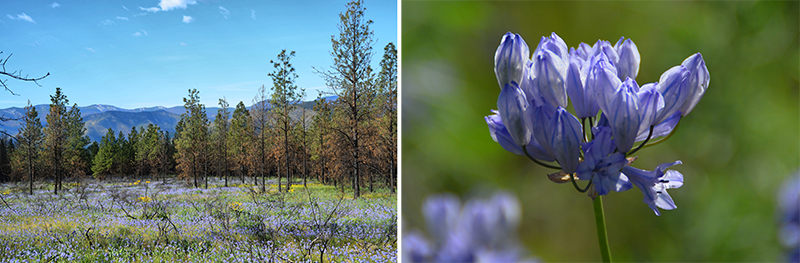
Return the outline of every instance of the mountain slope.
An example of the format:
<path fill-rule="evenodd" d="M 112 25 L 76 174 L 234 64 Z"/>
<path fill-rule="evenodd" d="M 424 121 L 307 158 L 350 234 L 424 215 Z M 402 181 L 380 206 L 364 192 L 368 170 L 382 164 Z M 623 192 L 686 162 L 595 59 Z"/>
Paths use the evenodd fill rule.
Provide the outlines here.
<path fill-rule="evenodd" d="M 145 127 L 151 123 L 158 125 L 163 130 L 173 133 L 181 114 L 185 112 L 184 106 L 165 107 L 161 106 L 132 109 L 124 109 L 112 105 L 95 104 L 79 108 L 82 116 L 90 139 L 99 142 L 102 136 L 106 134 L 108 128 L 112 128 L 117 135 L 120 131 L 127 135 L 133 127 Z M 21 123 L 21 118 L 24 117 L 25 109 L 18 107 L 0 109 L 0 116 L 7 118 L 18 118 L 18 121 L 13 121 L 0 122 L 0 129 L 12 135 L 17 134 Z M 34 105 L 42 123 L 46 127 L 46 116 L 49 111 L 49 104 Z M 214 122 L 219 107 L 207 107 L 206 112 L 209 122 Z M 313 110 L 314 101 L 299 102 L 299 106 L 307 109 L 307 113 L 311 116 L 315 114 Z M 296 121 L 301 115 L 301 109 L 299 108 L 290 114 Z M 231 105 L 228 113 L 232 115 L 236 105 Z M 328 96 L 327 100 L 335 100 L 336 96 Z M 252 110 L 252 106 L 247 106 L 248 110 Z"/>
<path fill-rule="evenodd" d="M 112 111 L 94 114 L 84 117 L 85 126 L 87 130 L 86 134 L 90 137 L 91 140 L 98 141 L 106 134 L 108 128 L 111 128 L 117 134 L 121 131 L 127 135 L 130 131 L 132 127 L 137 127 L 137 130 L 142 127 L 146 127 L 150 123 L 157 125 L 163 130 L 169 131 L 173 135 L 175 131 L 175 126 L 180 119 L 180 115 L 168 112 L 164 110 L 157 111 L 133 112 Z"/>

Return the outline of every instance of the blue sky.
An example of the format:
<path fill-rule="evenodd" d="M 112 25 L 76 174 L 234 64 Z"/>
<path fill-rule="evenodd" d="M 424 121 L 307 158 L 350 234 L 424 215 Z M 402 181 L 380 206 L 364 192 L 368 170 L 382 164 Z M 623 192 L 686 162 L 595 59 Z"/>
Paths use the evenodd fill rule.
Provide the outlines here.
<path fill-rule="evenodd" d="M 346 0 L 300 1 L 129 0 L 123 1 L 79 1 L 75 0 L 27 1 L 1 1 L 0 6 L 0 49 L 3 57 L 13 54 L 6 66 L 7 71 L 20 70 L 31 77 L 37 77 L 49 72 L 50 76 L 40 82 L 41 88 L 32 83 L 9 80 L 9 86 L 19 97 L 0 91 L 0 108 L 24 107 L 29 99 L 34 104 L 47 104 L 56 87 L 61 87 L 71 102 L 79 105 L 108 104 L 124 108 L 182 105 L 188 89 L 195 88 L 200 91 L 201 102 L 212 108 L 224 95 L 232 106 L 242 100 L 249 106 L 260 85 L 272 86 L 269 74 L 275 69 L 268 61 L 276 59 L 282 49 L 297 51 L 292 63 L 299 75 L 296 84 L 306 89 L 306 100 L 317 98 L 317 89 L 326 90 L 324 80 L 314 73 L 312 67 L 328 69 L 331 64 L 331 35 L 338 35 L 338 14 L 345 11 Z M 373 68 L 377 73 L 384 46 L 390 42 L 397 44 L 397 1 L 367 0 L 365 17 L 374 21 L 371 27 L 375 37 Z"/>

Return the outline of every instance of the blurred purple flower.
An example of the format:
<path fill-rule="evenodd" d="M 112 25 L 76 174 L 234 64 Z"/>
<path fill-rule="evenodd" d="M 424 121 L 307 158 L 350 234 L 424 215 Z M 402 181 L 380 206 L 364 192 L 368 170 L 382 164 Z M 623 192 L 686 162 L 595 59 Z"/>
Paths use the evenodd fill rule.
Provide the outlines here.
<path fill-rule="evenodd" d="M 800 262 L 800 172 L 794 176 L 787 178 L 784 183 L 779 192 L 778 199 L 778 205 L 780 217 L 780 227 L 778 235 L 780 242 L 787 250 L 787 262 Z"/>
<path fill-rule="evenodd" d="M 403 262 L 528 262 L 533 260 L 523 258 L 525 252 L 515 237 L 516 230 L 521 220 L 521 213 L 518 200 L 510 193 L 501 192 L 496 194 L 488 200 L 470 200 L 461 207 L 458 198 L 451 194 L 442 194 L 427 198 L 423 206 L 423 214 L 426 220 L 429 233 L 434 242 L 428 242 L 417 232 L 411 231 L 403 237 Z"/>

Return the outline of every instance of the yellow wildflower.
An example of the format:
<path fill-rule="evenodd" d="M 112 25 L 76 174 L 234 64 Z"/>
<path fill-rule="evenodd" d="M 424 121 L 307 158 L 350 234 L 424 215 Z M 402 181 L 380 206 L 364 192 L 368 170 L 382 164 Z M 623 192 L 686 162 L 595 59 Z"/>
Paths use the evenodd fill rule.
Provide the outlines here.
<path fill-rule="evenodd" d="M 236 211 L 243 211 L 242 204 L 241 202 L 233 202 L 229 203 L 229 207 L 233 210 Z"/>

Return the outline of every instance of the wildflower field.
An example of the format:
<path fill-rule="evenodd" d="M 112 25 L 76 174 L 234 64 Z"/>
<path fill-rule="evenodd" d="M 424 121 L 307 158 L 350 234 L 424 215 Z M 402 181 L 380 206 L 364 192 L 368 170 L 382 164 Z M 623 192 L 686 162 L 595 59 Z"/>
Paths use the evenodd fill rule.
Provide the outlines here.
<path fill-rule="evenodd" d="M 397 254 L 397 197 L 386 189 L 379 189 L 354 200 L 351 193 L 341 193 L 339 188 L 310 182 L 305 188 L 301 183 L 293 185 L 292 191 L 279 193 L 275 182 L 268 181 L 264 192 L 260 186 L 230 183 L 226 188 L 221 180 L 209 179 L 208 189 L 190 187 L 183 181 L 155 181 L 135 180 L 105 181 L 87 180 L 65 184 L 64 191 L 54 196 L 51 185 L 41 185 L 29 196 L 25 183 L 0 185 L 1 200 L 0 209 L 0 262 L 11 262 L 218 262 L 395 262 Z"/>

